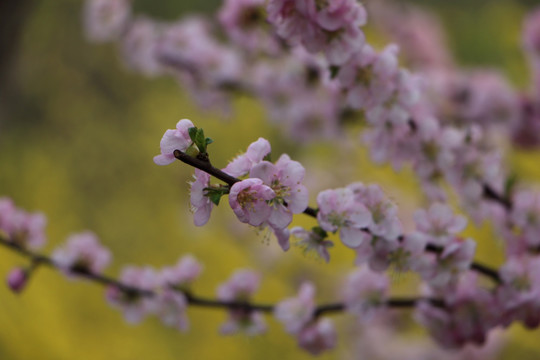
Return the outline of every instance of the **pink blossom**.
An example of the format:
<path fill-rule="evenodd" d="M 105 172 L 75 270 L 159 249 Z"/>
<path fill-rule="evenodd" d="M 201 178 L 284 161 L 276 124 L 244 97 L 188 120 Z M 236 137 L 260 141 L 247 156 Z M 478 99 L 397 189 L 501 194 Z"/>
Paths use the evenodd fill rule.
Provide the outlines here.
<path fill-rule="evenodd" d="M 181 331 L 187 331 L 189 326 L 189 322 L 187 318 L 186 311 L 188 304 L 186 299 L 183 294 L 173 290 L 166 288 L 158 294 L 156 301 L 156 312 L 158 317 L 160 318 L 164 325 L 175 328 Z"/>
<path fill-rule="evenodd" d="M 302 329 L 297 336 L 298 340 L 298 345 L 313 355 L 318 355 L 327 350 L 333 349 L 336 345 L 337 341 L 337 336 L 333 322 L 327 318 L 323 318 L 312 322 L 304 327 Z"/>
<path fill-rule="evenodd" d="M 9 288 L 15 293 L 20 293 L 25 287 L 28 281 L 28 271 L 20 267 L 16 267 L 11 270 L 8 275 L 6 281 Z"/>
<path fill-rule="evenodd" d="M 156 57 L 155 53 L 160 31 L 160 25 L 146 18 L 137 18 L 130 22 L 128 27 L 121 39 L 121 50 L 123 58 L 129 67 L 142 73 L 147 76 L 155 76 L 160 74 L 163 70 L 162 66 Z"/>
<path fill-rule="evenodd" d="M 257 291 L 260 282 L 260 278 L 258 274 L 250 270 L 237 270 L 226 283 L 220 285 L 217 292 L 218 296 L 218 299 L 225 301 L 243 301 L 247 300 Z"/>
<path fill-rule="evenodd" d="M 267 161 L 263 161 L 253 167 L 250 172 L 250 177 L 260 179 L 274 191 L 275 196 L 270 202 L 272 209 L 268 222 L 273 228 L 282 229 L 288 226 L 292 220 L 293 214 L 301 213 L 307 208 L 309 199 L 307 188 L 301 184 L 305 174 L 305 170 L 302 165 L 298 162 L 291 160 L 288 155 L 283 154 L 276 163 L 275 165 Z"/>
<path fill-rule="evenodd" d="M 455 282 L 460 274 L 463 273 L 469 269 L 474 257 L 476 247 L 476 243 L 470 239 L 462 239 L 456 237 L 447 244 L 441 253 L 436 255 L 429 253 L 424 254 L 420 260 L 424 262 L 418 265 L 418 270 L 421 274 L 423 279 L 427 281 L 432 286 L 438 288 L 442 288 Z"/>
<path fill-rule="evenodd" d="M 540 194 L 527 191 L 520 191 L 515 194 L 513 198 L 513 206 L 510 214 L 510 218 L 516 228 L 515 230 L 521 239 L 530 247 L 540 245 Z"/>
<path fill-rule="evenodd" d="M 423 233 L 429 236 L 431 242 L 437 245 L 445 245 L 452 237 L 454 235 L 462 231 L 466 226 L 467 220 L 462 216 L 453 214 L 451 209 L 447 205 L 439 203 L 435 203 L 430 206 L 428 211 L 422 209 L 415 211 L 414 218 L 418 231 Z"/>
<path fill-rule="evenodd" d="M 409 271 L 407 270 L 419 271 L 423 264 L 421 259 L 427 244 L 427 240 L 425 236 L 419 233 L 412 233 L 404 236 L 396 249 L 392 251 L 387 260 L 399 271 Z"/>
<path fill-rule="evenodd" d="M 278 43 L 265 31 L 264 27 L 267 23 L 264 17 L 265 11 L 265 0 L 226 0 L 218 14 L 219 21 L 226 31 L 229 37 L 237 44 L 243 48 L 251 51 L 256 50 L 264 50 L 271 53 L 277 52 Z"/>
<path fill-rule="evenodd" d="M 397 59 L 398 47 L 394 45 L 387 46 L 379 55 L 370 45 L 365 45 L 346 63 L 342 66 L 338 74 L 338 78 L 347 92 L 348 104 L 355 109 L 369 109 L 375 106 L 382 104 L 389 99 L 396 89 L 398 72 L 398 63 Z"/>
<path fill-rule="evenodd" d="M 328 5 L 318 12 L 317 17 L 318 24 L 328 31 L 336 31 L 342 28 L 350 26 L 356 27 L 360 27 L 365 25 L 367 21 L 367 15 L 363 6 L 354 0 L 337 0 L 328 2 Z"/>
<path fill-rule="evenodd" d="M 327 263 L 328 263 L 330 259 L 330 255 L 328 249 L 334 245 L 332 241 L 325 239 L 319 232 L 313 231 L 308 231 L 301 227 L 295 227 L 290 230 L 290 233 L 294 236 L 300 240 L 295 244 L 303 249 L 304 254 L 308 254 L 314 252 Z"/>
<path fill-rule="evenodd" d="M 389 241 L 396 240 L 401 233 L 401 223 L 397 215 L 397 206 L 387 198 L 378 185 L 371 184 L 366 186 L 361 183 L 355 183 L 347 186 L 353 191 L 356 202 L 363 204 L 371 213 L 373 222 L 369 225 L 369 229 L 372 234 Z"/>
<path fill-rule="evenodd" d="M 416 7 L 379 2 L 370 7 L 370 14 L 375 19 L 373 23 L 391 36 L 400 46 L 405 54 L 408 63 L 418 69 L 433 68 L 446 68 L 452 66 L 452 59 L 449 53 L 448 46 L 443 29 L 438 18 L 423 9 Z"/>
<path fill-rule="evenodd" d="M 170 286 L 183 289 L 186 289 L 199 277 L 202 270 L 202 265 L 193 255 L 186 255 L 179 259 L 176 265 L 162 268 L 158 275 L 161 283 L 165 286 Z"/>
<path fill-rule="evenodd" d="M 347 277 L 347 281 L 344 287 L 344 299 L 347 310 L 348 311 L 357 315 L 361 321 L 369 321 L 376 315 L 377 311 L 384 307 L 384 303 L 388 295 L 389 284 L 389 280 L 386 275 L 373 272 L 366 268 L 365 266 L 354 271 Z"/>
<path fill-rule="evenodd" d="M 160 142 L 161 154 L 154 157 L 154 162 L 158 165 L 167 165 L 173 163 L 176 159 L 174 156 L 174 151 L 177 150 L 184 152 L 193 143 L 189 135 L 188 129 L 194 127 L 193 123 L 187 119 L 182 119 L 176 124 L 176 129 L 172 130 L 170 129 L 165 132 Z"/>
<path fill-rule="evenodd" d="M 432 337 L 441 345 L 446 348 L 459 348 L 470 342 L 481 346 L 485 343 L 488 332 L 499 323 L 497 305 L 492 294 L 488 291 L 478 286 L 476 276 L 468 272 L 458 283 L 456 288 L 447 289 L 445 308 L 439 308 L 426 302 L 422 302 L 417 306 L 415 317 L 422 325 L 426 326 Z"/>
<path fill-rule="evenodd" d="M 107 288 L 106 297 L 109 303 L 113 306 L 118 308 L 123 311 L 126 322 L 134 324 L 139 323 L 148 314 L 155 313 L 159 306 L 155 299 L 141 294 L 123 290 L 113 285 Z M 120 277 L 120 281 L 123 285 L 133 287 L 137 289 L 151 291 L 157 289 L 160 285 L 160 280 L 155 270 L 150 267 L 139 268 L 132 266 L 127 266 L 123 268 Z"/>
<path fill-rule="evenodd" d="M 32 249 L 39 249 L 44 245 L 46 240 L 45 233 L 45 227 L 47 222 L 45 216 L 41 213 L 29 213 L 16 207 L 11 199 L 7 198 L 0 198 L 0 231 L 2 231 L 8 236 L 7 240 L 24 248 L 28 247 Z"/>
<path fill-rule="evenodd" d="M 258 274 L 249 270 L 237 270 L 226 283 L 221 284 L 218 288 L 217 294 L 219 300 L 227 302 L 249 301 L 251 297 L 259 287 L 260 279 Z M 222 334 L 233 334 L 242 331 L 250 335 L 260 334 L 266 330 L 266 326 L 260 313 L 247 308 L 235 308 L 229 310 L 229 318 L 226 323 L 222 325 L 221 330 Z"/>
<path fill-rule="evenodd" d="M 310 0 L 306 1 L 284 0 L 270 0 L 267 5 L 268 21 L 276 26 L 276 30 L 277 34 L 288 41 L 292 45 L 296 45 L 302 43 L 306 45 L 306 48 L 310 49 L 310 42 L 323 36 L 321 31 L 315 22 L 316 11 L 314 2 Z"/>
<path fill-rule="evenodd" d="M 84 8 L 84 22 L 86 35 L 91 41 L 98 42 L 104 42 L 118 39 L 120 35 L 124 32 L 127 24 L 131 15 L 131 0 L 86 0 Z"/>
<path fill-rule="evenodd" d="M 312 320 L 315 309 L 314 294 L 315 296 L 315 288 L 312 283 L 307 282 L 302 284 L 296 297 L 286 299 L 278 303 L 275 307 L 274 316 L 285 325 L 286 331 L 292 334 L 297 334 Z"/>
<path fill-rule="evenodd" d="M 267 327 L 263 316 L 260 312 L 252 311 L 245 311 L 240 309 L 229 310 L 228 320 L 220 327 L 220 333 L 224 335 L 229 335 L 236 334 L 241 332 L 251 336 L 262 334 L 267 330 Z"/>
<path fill-rule="evenodd" d="M 512 257 L 500 268 L 499 273 L 502 280 L 503 284 L 497 288 L 497 301 L 499 302 L 502 313 L 502 321 L 505 326 L 509 325 L 514 321 L 519 320 L 529 328 L 536 328 L 540 323 L 540 259 L 526 256 L 520 257 Z"/>
<path fill-rule="evenodd" d="M 365 39 L 363 32 L 359 30 L 366 22 L 366 14 L 362 5 L 353 0 L 340 0 L 322 4 L 317 3 L 313 0 L 302 1 L 276 0 L 268 3 L 267 11 L 269 15 L 268 19 L 276 28 L 277 33 L 293 45 L 301 44 L 311 53 L 323 51 L 330 63 L 340 65 L 345 62 L 364 45 Z"/>
<path fill-rule="evenodd" d="M 537 8 L 529 14 L 525 20 L 523 32 L 523 43 L 525 50 L 535 57 L 540 58 L 540 9 Z"/>
<path fill-rule="evenodd" d="M 372 224 L 372 216 L 368 209 L 361 203 L 355 200 L 354 193 L 351 188 L 338 188 L 340 189 L 327 190 L 320 192 L 317 198 L 317 202 L 319 209 L 317 216 L 318 222 L 323 229 L 330 232 L 340 231 L 340 238 L 345 245 L 354 248 L 358 247 L 371 236 L 363 230 Z"/>
<path fill-rule="evenodd" d="M 194 224 L 197 226 L 203 226 L 208 222 L 214 203 L 209 198 L 206 193 L 206 188 L 210 187 L 209 180 L 210 182 L 210 175 L 198 169 L 195 169 L 195 176 L 194 174 L 195 181 L 191 182 L 190 200 L 192 209 L 194 216 Z"/>
<path fill-rule="evenodd" d="M 101 245 L 96 235 L 89 231 L 72 235 L 67 239 L 66 244 L 56 249 L 53 254 L 52 258 L 56 265 L 63 269 L 69 274 L 75 274 L 78 272 L 87 272 L 95 274 L 100 274 L 109 264 L 111 260 L 111 255 L 110 251 Z"/>
<path fill-rule="evenodd" d="M 250 178 L 236 183 L 231 187 L 229 195 L 229 204 L 240 221 L 255 226 L 259 226 L 268 220 L 272 212 L 272 207 L 267 203 L 275 197 L 274 191 L 269 187 L 263 184 L 261 179 Z"/>
<path fill-rule="evenodd" d="M 237 177 L 241 177 L 246 175 L 250 172 L 251 168 L 262 161 L 266 156 L 270 154 L 271 150 L 270 144 L 267 139 L 260 138 L 248 146 L 247 152 L 238 156 L 230 162 L 223 170 L 223 171 L 232 176 Z"/>

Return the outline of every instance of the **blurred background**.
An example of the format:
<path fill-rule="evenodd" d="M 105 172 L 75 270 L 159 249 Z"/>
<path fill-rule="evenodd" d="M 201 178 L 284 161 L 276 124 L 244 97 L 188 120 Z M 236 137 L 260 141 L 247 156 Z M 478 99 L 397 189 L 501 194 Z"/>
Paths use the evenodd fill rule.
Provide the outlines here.
<path fill-rule="evenodd" d="M 280 131 L 267 123 L 261 106 L 249 98 L 237 98 L 230 119 L 197 108 L 172 78 L 148 79 L 125 68 L 114 45 L 94 45 L 85 40 L 81 22 L 82 2 L 73 0 L 24 0 L 0 2 L 0 196 L 11 196 L 17 205 L 30 211 L 43 211 L 49 219 L 47 252 L 62 242 L 69 234 L 91 228 L 114 253 L 114 264 L 107 273 L 115 276 L 124 264 L 163 266 L 173 264 L 183 254 L 192 253 L 207 266 L 195 289 L 200 294 L 214 296 L 216 286 L 238 268 L 254 268 L 263 274 L 262 289 L 254 300 L 271 303 L 294 293 L 302 279 L 318 283 L 318 301 L 332 301 L 345 273 L 352 268 L 353 253 L 336 246 L 329 265 L 307 256 L 294 247 L 284 256 L 273 242 L 235 220 L 231 211 L 224 206 L 215 209 L 208 225 L 198 229 L 192 224 L 187 183 L 193 170 L 179 163 L 159 168 L 151 160 L 158 153 L 160 136 L 182 118 L 190 119 L 216 141 L 210 148 L 213 163 L 220 167 L 262 135 L 272 142 L 274 157 L 284 152 L 305 163 L 313 203 L 316 189 L 343 186 L 352 181 L 377 182 L 398 204 L 405 227 L 412 222 L 412 210 L 423 204 L 417 183 L 408 169 L 396 174 L 390 168 L 371 165 L 364 148 L 335 148 L 329 142 L 299 146 L 281 136 Z M 273 319 L 268 318 L 269 330 L 266 335 L 252 338 L 244 336 L 222 337 L 216 331 L 227 315 L 217 310 L 188 309 L 192 329 L 185 335 L 164 327 L 157 319 L 150 318 L 135 327 L 125 323 L 121 314 L 107 305 L 101 287 L 81 281 L 71 281 L 45 268 L 35 274 L 26 290 L 18 297 L 0 285 L 0 359 L 218 359 L 310 359 Z M 528 69 L 520 47 L 521 20 L 537 1 L 432 1 L 417 1 L 432 10 L 442 19 L 452 51 L 461 65 L 499 67 L 518 88 L 528 85 Z M 135 0 L 135 11 L 170 21 L 190 12 L 213 13 L 221 1 Z M 509 331 L 500 358 L 540 359 L 539 330 L 527 331 L 515 324 Z M 497 267 L 502 261 L 502 249 L 488 223 L 478 227 L 469 224 L 466 233 L 479 241 L 477 259 Z M 526 181 L 540 181 L 539 154 L 512 152 L 509 165 Z M 355 359 L 354 338 L 345 334 L 352 321 L 341 315 L 335 317 L 341 335 L 338 349 L 320 358 Z M 24 260 L 4 249 L 0 249 L 0 274 L 6 274 L 14 265 L 24 265 Z M 394 293 L 414 295 L 414 277 L 394 276 Z M 426 334 L 411 325 L 405 336 L 420 337 Z M 346 159 L 349 165 L 335 170 L 336 159 Z M 311 225 L 309 219 L 298 218 L 294 223 Z"/>

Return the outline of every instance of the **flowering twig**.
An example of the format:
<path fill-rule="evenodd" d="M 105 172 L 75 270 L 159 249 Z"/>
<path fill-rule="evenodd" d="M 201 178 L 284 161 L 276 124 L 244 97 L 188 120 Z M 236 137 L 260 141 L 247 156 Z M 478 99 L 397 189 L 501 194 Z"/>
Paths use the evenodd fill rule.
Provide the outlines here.
<path fill-rule="evenodd" d="M 231 186 L 241 180 L 228 174 L 221 170 L 213 166 L 207 158 L 201 159 L 190 156 L 179 150 L 175 150 L 173 154 L 175 158 L 187 164 L 205 172 L 224 182 L 228 185 Z M 497 270 L 493 269 L 488 266 L 476 262 L 472 262 L 470 269 L 492 279 L 495 283 L 500 284 L 501 280 Z M 434 253 L 441 253 L 443 249 L 441 247 L 431 244 L 427 244 L 426 251 Z M 318 210 L 308 206 L 303 213 L 316 219 Z M 370 234 L 370 229 L 364 228 L 363 231 Z M 404 237 L 402 234 L 398 239 L 403 242 Z"/>
<path fill-rule="evenodd" d="M 265 313 L 272 313 L 276 305 L 270 304 L 263 304 L 246 301 L 223 301 L 211 298 L 203 297 L 194 294 L 190 291 L 180 289 L 173 286 L 169 289 L 182 293 L 185 297 L 189 305 L 207 308 L 238 310 L 249 312 L 255 311 Z M 74 268 L 70 270 L 75 274 L 88 280 L 104 286 L 112 286 L 125 293 L 132 296 L 153 297 L 157 295 L 155 291 L 140 288 L 127 285 L 116 279 L 105 275 L 93 273 L 88 270 L 80 268 Z M 45 255 L 34 252 L 8 240 L 0 237 L 0 245 L 1 245 L 27 258 L 32 262 L 33 266 L 43 265 L 56 270 L 62 270 L 54 261 L 53 259 Z M 418 302 L 423 301 L 430 302 L 433 306 L 444 307 L 445 305 L 444 301 L 440 299 L 430 298 L 390 298 L 385 303 L 386 306 L 394 308 L 414 308 Z M 314 318 L 324 314 L 344 312 L 346 309 L 344 303 L 333 303 L 316 306 L 314 313 Z"/>

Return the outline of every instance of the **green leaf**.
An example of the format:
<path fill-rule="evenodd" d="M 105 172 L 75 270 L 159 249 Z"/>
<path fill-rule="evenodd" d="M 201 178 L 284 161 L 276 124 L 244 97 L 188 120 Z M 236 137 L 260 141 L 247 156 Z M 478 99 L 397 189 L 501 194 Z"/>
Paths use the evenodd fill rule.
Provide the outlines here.
<path fill-rule="evenodd" d="M 504 194 L 506 198 L 510 198 L 514 189 L 514 188 L 518 181 L 518 178 L 516 174 L 514 173 L 512 174 L 507 177 L 504 188 Z"/>
<path fill-rule="evenodd" d="M 219 186 L 214 186 L 208 187 L 204 189 L 205 193 L 203 194 L 211 200 L 215 205 L 219 205 L 220 200 L 222 196 L 228 194 L 229 192 L 229 188 L 228 186 L 218 185 Z"/>
<path fill-rule="evenodd" d="M 271 162 L 271 153 L 268 153 L 268 154 L 264 156 L 263 160 Z"/>
<path fill-rule="evenodd" d="M 195 144 L 196 142 L 196 137 L 198 130 L 198 128 L 196 127 L 192 127 L 188 129 L 188 133 L 191 139 Z"/>
<path fill-rule="evenodd" d="M 205 138 L 207 139 L 205 140 L 207 145 L 208 145 L 214 142 L 213 139 L 209 138 Z"/>
<path fill-rule="evenodd" d="M 204 134 L 204 130 L 201 128 L 197 130 L 194 141 L 197 146 L 201 152 L 201 153 L 205 154 L 206 152 L 206 139 Z"/>
<path fill-rule="evenodd" d="M 322 239 L 325 239 L 328 235 L 326 231 L 320 227 L 316 226 L 318 227 L 313 227 L 312 230 L 315 234 L 319 235 Z"/>
<path fill-rule="evenodd" d="M 332 79 L 334 79 L 338 74 L 340 70 L 340 67 L 338 66 L 333 65 L 329 67 L 331 78 Z"/>
<path fill-rule="evenodd" d="M 220 200 L 223 195 L 222 193 L 217 192 L 213 192 L 209 194 L 208 197 L 216 206 L 219 205 Z"/>

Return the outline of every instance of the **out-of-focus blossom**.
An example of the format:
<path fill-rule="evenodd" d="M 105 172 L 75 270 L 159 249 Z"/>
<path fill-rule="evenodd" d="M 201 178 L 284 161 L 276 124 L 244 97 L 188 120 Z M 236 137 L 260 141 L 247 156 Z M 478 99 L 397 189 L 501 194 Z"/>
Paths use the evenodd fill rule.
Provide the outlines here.
<path fill-rule="evenodd" d="M 126 291 L 113 285 L 107 288 L 106 297 L 111 305 L 120 309 L 123 313 L 126 321 L 133 324 L 138 323 L 147 315 L 156 313 L 159 307 L 159 305 L 155 298 L 141 294 L 137 292 Z M 157 273 L 153 268 L 149 267 L 140 268 L 132 266 L 125 266 L 122 271 L 119 280 L 123 285 L 128 286 L 145 291 L 153 291 L 160 286 L 160 280 Z"/>
<path fill-rule="evenodd" d="M 337 337 L 333 321 L 327 318 L 316 320 L 303 327 L 297 336 L 299 346 L 313 355 L 318 355 L 335 347 L 337 342 Z"/>
<path fill-rule="evenodd" d="M 315 304 L 314 300 L 315 292 L 315 287 L 310 283 L 303 283 L 300 288 L 297 297 L 289 298 L 280 302 L 275 306 L 274 315 L 278 320 L 284 324 L 286 331 L 292 334 L 298 334 L 304 327 L 307 324 L 312 320 L 315 309 Z"/>
<path fill-rule="evenodd" d="M 417 231 L 418 231 L 428 236 L 431 243 L 443 246 L 447 244 L 450 239 L 456 234 L 462 231 L 466 227 L 467 221 L 463 216 L 453 214 L 452 210 L 447 205 L 440 203 L 433 203 L 427 211 L 423 209 L 417 210 L 414 215 L 414 219 L 416 223 Z"/>
<path fill-rule="evenodd" d="M 328 249 L 329 248 L 334 246 L 333 242 L 327 239 L 320 234 L 320 232 L 314 231 L 308 231 L 301 227 L 295 227 L 290 230 L 291 235 L 299 239 L 296 243 L 296 245 L 303 249 L 305 254 L 310 254 L 308 253 L 314 252 L 321 258 L 328 263 L 330 259 L 330 255 Z"/>
<path fill-rule="evenodd" d="M 347 281 L 344 286 L 344 299 L 347 310 L 348 311 L 357 315 L 360 321 L 369 321 L 375 316 L 377 312 L 384 308 L 384 303 L 388 295 L 389 281 L 386 275 L 373 272 L 364 267 L 356 270 L 347 277 Z"/>
<path fill-rule="evenodd" d="M 47 222 L 45 216 L 41 213 L 29 213 L 16 207 L 10 198 L 0 198 L 0 231 L 4 232 L 7 236 L 6 240 L 16 244 L 24 248 L 28 247 L 32 249 L 39 249 L 44 245 L 46 240 L 45 233 L 45 227 Z"/>
<path fill-rule="evenodd" d="M 339 230 L 340 237 L 343 243 L 349 247 L 354 248 L 359 246 L 370 237 L 363 229 L 372 224 L 372 217 L 370 212 L 363 204 L 356 201 L 354 197 L 354 192 L 349 188 L 340 188 L 338 189 L 325 190 L 319 193 L 317 200 L 319 211 L 317 215 L 318 222 L 323 229 L 330 232 L 334 232 Z"/>
<path fill-rule="evenodd" d="M 118 39 L 126 29 L 126 27 L 131 15 L 131 0 L 89 0 L 85 2 L 84 11 L 84 22 L 86 34 L 91 41 L 98 42 L 105 42 Z"/>
<path fill-rule="evenodd" d="M 164 267 L 159 274 L 160 280 L 163 286 L 170 286 L 183 289 L 189 288 L 192 283 L 199 277 L 202 270 L 202 265 L 193 255 L 186 255 L 178 260 L 176 265 Z"/>
<path fill-rule="evenodd" d="M 78 272 L 88 272 L 94 274 L 100 274 L 109 264 L 111 260 L 111 255 L 110 251 L 101 245 L 98 238 L 94 233 L 89 231 L 72 235 L 67 239 L 65 244 L 55 250 L 52 256 L 53 261 L 69 275 L 75 274 Z"/>
<path fill-rule="evenodd" d="M 248 270 L 237 270 L 226 283 L 221 284 L 218 288 L 217 292 L 219 300 L 227 302 L 248 302 L 259 286 L 260 280 L 258 273 Z M 233 334 L 242 331 L 250 335 L 260 334 L 266 330 L 266 326 L 264 320 L 259 312 L 253 311 L 247 307 L 245 308 L 240 307 L 229 309 L 229 317 L 226 323 L 222 325 L 221 330 L 222 334 Z"/>
<path fill-rule="evenodd" d="M 121 51 L 123 59 L 129 67 L 147 76 L 152 77 L 159 75 L 164 71 L 162 65 L 158 60 L 156 56 L 156 48 L 161 30 L 161 25 L 149 19 L 140 17 L 130 22 L 128 27 L 121 39 Z"/>
<path fill-rule="evenodd" d="M 189 326 L 189 322 L 186 315 L 187 301 L 185 297 L 182 293 L 172 290 L 168 288 L 164 288 L 157 296 L 156 300 L 156 314 L 166 326 L 172 327 L 182 331 L 187 331 Z"/>
<path fill-rule="evenodd" d="M 456 288 L 447 288 L 445 296 L 446 308 L 440 308 L 426 302 L 420 303 L 416 308 L 416 319 L 427 328 L 431 336 L 443 347 L 453 349 L 462 347 L 468 343 L 481 345 L 485 343 L 489 331 L 498 324 L 499 320 L 498 308 L 493 296 L 489 291 L 483 289 L 478 285 L 474 274 L 469 273 L 461 278 Z"/>

